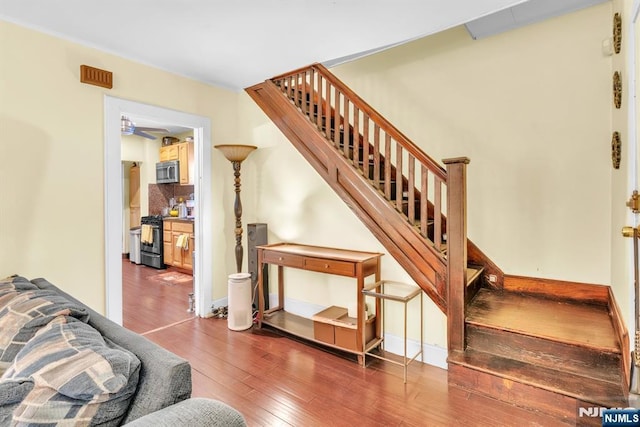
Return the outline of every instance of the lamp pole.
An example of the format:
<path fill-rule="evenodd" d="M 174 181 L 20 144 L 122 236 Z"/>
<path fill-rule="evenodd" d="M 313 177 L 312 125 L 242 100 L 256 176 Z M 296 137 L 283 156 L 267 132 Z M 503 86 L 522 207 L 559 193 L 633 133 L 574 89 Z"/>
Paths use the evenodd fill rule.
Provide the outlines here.
<path fill-rule="evenodd" d="M 232 164 L 234 172 L 234 185 L 235 197 L 234 204 L 235 226 L 234 232 L 235 236 L 235 256 L 237 273 L 241 273 L 243 256 L 242 235 L 243 231 L 242 226 L 242 205 L 240 196 L 241 188 L 241 164 L 251 152 L 258 147 L 247 145 L 217 145 L 216 148 L 222 151 L 225 156 Z"/>

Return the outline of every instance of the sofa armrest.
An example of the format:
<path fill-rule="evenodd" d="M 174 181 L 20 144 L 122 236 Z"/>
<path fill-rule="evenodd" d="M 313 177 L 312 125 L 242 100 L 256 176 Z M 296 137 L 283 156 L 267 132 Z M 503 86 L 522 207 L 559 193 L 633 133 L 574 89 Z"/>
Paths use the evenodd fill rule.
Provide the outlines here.
<path fill-rule="evenodd" d="M 217 400 L 202 398 L 190 398 L 144 416 L 126 424 L 127 427 L 209 427 L 213 426 L 228 427 L 245 427 L 246 423 L 242 415 L 235 409 Z"/>

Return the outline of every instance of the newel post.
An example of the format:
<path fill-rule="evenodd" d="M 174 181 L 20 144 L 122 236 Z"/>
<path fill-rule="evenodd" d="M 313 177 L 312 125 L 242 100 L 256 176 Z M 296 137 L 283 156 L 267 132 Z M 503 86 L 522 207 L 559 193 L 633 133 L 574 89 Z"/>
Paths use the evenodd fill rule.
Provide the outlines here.
<path fill-rule="evenodd" d="M 456 351 L 463 351 L 465 347 L 465 296 L 467 277 L 467 225 L 466 202 L 466 169 L 471 159 L 462 157 L 442 160 L 447 170 L 447 224 L 446 228 L 447 236 L 447 297 L 448 349 L 449 353 Z"/>

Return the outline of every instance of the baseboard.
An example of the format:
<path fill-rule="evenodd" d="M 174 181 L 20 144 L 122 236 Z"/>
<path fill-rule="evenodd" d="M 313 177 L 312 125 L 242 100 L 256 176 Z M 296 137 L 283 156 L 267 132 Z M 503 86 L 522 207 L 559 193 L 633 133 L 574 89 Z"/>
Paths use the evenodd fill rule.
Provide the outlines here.
<path fill-rule="evenodd" d="M 419 355 L 416 361 L 421 362 L 446 370 L 448 369 L 447 360 L 447 350 L 435 345 L 423 343 L 423 347 L 422 360 Z M 403 338 L 401 337 L 389 334 L 384 334 L 384 349 L 394 354 L 402 356 L 403 354 Z M 407 357 L 411 358 L 418 352 L 420 345 L 419 341 L 407 339 Z"/>

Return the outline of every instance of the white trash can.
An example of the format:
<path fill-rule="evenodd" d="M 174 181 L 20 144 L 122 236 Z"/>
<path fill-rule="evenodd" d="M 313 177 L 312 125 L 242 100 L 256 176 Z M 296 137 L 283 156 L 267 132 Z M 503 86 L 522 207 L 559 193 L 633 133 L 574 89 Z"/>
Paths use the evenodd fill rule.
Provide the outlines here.
<path fill-rule="evenodd" d="M 141 264 L 141 227 L 134 227 L 130 229 L 130 239 L 129 256 L 130 262 L 137 264 Z"/>
<path fill-rule="evenodd" d="M 251 282 L 251 273 L 235 273 L 228 276 L 228 328 L 237 331 L 245 330 L 251 327 L 253 322 L 252 313 Z"/>

